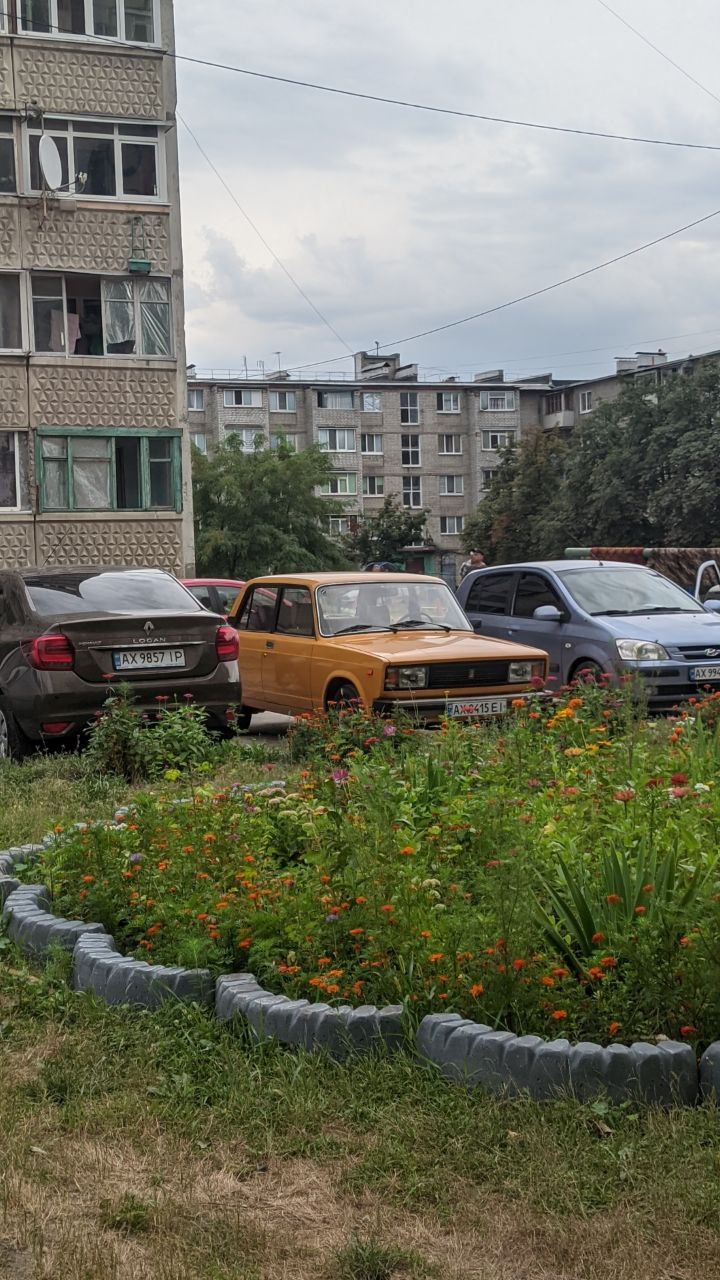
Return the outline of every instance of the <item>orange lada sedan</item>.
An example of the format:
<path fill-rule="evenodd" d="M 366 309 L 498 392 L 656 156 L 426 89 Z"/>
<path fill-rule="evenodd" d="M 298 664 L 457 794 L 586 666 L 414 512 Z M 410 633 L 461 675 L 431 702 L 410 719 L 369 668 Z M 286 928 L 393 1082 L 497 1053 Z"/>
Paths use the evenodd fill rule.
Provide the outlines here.
<path fill-rule="evenodd" d="M 424 721 L 458 717 L 469 718 L 502 715 L 513 700 L 531 695 L 546 677 L 548 658 L 544 651 L 497 639 L 477 636 L 451 590 L 442 579 L 401 573 L 311 573 L 267 576 L 250 581 L 235 604 L 229 620 L 237 628 L 239 664 L 242 688 L 242 722 L 246 727 L 253 713 L 265 710 L 294 715 L 356 700 L 377 713 L 406 711 Z"/>

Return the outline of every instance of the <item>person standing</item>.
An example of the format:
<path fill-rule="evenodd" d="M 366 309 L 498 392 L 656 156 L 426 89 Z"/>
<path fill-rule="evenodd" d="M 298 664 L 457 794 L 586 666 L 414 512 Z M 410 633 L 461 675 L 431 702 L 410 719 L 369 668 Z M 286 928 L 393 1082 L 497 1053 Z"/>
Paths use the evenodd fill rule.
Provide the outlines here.
<path fill-rule="evenodd" d="M 460 582 L 471 571 L 487 567 L 483 553 L 477 550 L 471 550 L 467 559 L 461 564 L 459 572 Z"/>

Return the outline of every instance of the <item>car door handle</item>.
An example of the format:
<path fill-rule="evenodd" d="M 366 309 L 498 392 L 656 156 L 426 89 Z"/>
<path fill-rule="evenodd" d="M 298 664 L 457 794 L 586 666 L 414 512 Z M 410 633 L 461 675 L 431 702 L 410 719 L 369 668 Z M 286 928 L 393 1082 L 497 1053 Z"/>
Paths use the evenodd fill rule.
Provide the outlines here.
<path fill-rule="evenodd" d="M 273 649 L 274 647 L 274 642 L 268 640 L 267 642 L 266 640 L 266 649 Z"/>

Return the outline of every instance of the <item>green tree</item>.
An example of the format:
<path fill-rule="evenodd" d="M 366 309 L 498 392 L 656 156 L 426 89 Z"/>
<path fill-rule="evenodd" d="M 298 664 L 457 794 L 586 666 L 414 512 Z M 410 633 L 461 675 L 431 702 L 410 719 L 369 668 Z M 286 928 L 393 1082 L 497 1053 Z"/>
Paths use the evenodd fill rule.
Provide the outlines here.
<path fill-rule="evenodd" d="M 552 557 L 561 552 L 566 522 L 564 475 L 568 446 L 563 436 L 537 428 L 527 433 L 515 447 L 505 450 L 487 496 L 480 504 L 476 514 L 466 522 L 464 537 L 465 547 L 480 549 L 489 563 Z"/>
<path fill-rule="evenodd" d="M 339 511 L 337 505 L 317 495 L 316 488 L 333 473 L 329 458 L 315 446 L 298 452 L 282 440 L 272 451 L 258 436 L 254 452 L 244 452 L 239 441 L 231 437 L 209 459 L 193 450 L 193 476 L 197 569 L 203 574 L 245 578 L 273 571 L 299 571 L 345 567 L 347 560 L 342 548 L 329 535 L 329 519 Z"/>
<path fill-rule="evenodd" d="M 378 513 L 365 517 L 344 539 L 344 547 L 351 558 L 360 563 L 372 561 L 397 561 L 405 548 L 417 544 L 422 540 L 428 511 L 408 508 L 401 505 L 396 495 L 387 495 Z"/>

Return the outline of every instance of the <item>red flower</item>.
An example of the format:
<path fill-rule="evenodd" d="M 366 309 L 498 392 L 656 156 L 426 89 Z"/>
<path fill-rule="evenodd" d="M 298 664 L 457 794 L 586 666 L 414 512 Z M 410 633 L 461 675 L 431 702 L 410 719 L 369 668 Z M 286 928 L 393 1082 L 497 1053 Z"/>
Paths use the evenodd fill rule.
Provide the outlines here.
<path fill-rule="evenodd" d="M 611 969 L 617 967 L 617 958 L 610 956 L 606 956 L 601 958 L 600 963 L 603 968 L 607 969 Z"/>
<path fill-rule="evenodd" d="M 599 981 L 605 978 L 604 970 L 598 966 L 593 966 L 588 969 L 588 976 L 594 980 Z"/>
<path fill-rule="evenodd" d="M 687 784 L 689 780 L 687 775 L 681 772 L 677 772 L 672 775 L 670 779 L 671 784 L 676 785 L 682 785 Z"/>
<path fill-rule="evenodd" d="M 615 893 L 607 895 L 607 902 L 612 905 L 619 903 L 621 900 L 621 896 Z"/>
<path fill-rule="evenodd" d="M 550 1017 L 555 1020 L 559 1021 L 567 1018 L 567 1012 L 562 1009 L 558 1009 L 551 1012 Z"/>
<path fill-rule="evenodd" d="M 634 914 L 638 915 L 642 915 L 646 914 L 646 908 L 641 905 L 634 907 Z"/>
<path fill-rule="evenodd" d="M 615 1036 L 622 1025 L 617 1021 L 611 1021 L 608 1028 L 610 1036 Z"/>
<path fill-rule="evenodd" d="M 601 932 L 597 932 L 593 935 L 591 940 L 593 944 L 597 944 L 601 942 L 605 941 L 605 934 Z"/>
<path fill-rule="evenodd" d="M 476 983 L 471 986 L 469 990 L 470 995 L 474 998 L 476 998 L 484 992 L 484 988 L 482 983 Z"/>
<path fill-rule="evenodd" d="M 614 794 L 614 800 L 619 803 L 627 804 L 635 798 L 635 791 L 631 788 L 619 789 Z"/>
<path fill-rule="evenodd" d="M 693 1035 L 696 1031 L 695 1027 L 691 1025 L 685 1025 L 680 1027 L 680 1035 L 687 1037 Z"/>
<path fill-rule="evenodd" d="M 512 961 L 512 968 L 516 971 L 520 971 L 526 967 L 526 959 L 518 958 Z"/>

